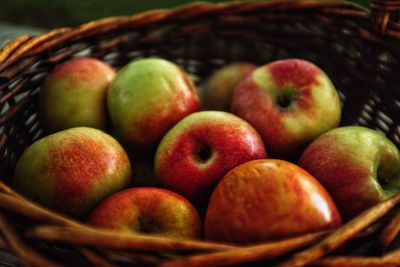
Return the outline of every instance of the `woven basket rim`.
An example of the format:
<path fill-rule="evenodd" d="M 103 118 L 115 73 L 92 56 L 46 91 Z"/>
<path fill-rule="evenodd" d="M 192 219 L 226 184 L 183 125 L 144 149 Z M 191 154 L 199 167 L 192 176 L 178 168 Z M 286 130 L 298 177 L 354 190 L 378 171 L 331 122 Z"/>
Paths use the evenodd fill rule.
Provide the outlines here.
<path fill-rule="evenodd" d="M 0 73 L 9 66 L 25 57 L 31 56 L 52 48 L 69 39 L 90 35 L 91 36 L 110 32 L 120 27 L 129 26 L 134 28 L 156 23 L 160 23 L 169 20 L 178 20 L 192 18 L 206 14 L 218 13 L 227 15 L 232 14 L 242 14 L 256 10 L 261 12 L 265 9 L 287 10 L 290 9 L 304 9 L 315 8 L 313 9 L 328 8 L 334 9 L 341 8 L 348 8 L 349 12 L 353 11 L 354 15 L 368 19 L 370 16 L 370 10 L 355 3 L 344 0 L 329 0 L 325 1 L 315 0 L 289 0 L 253 1 L 244 2 L 225 2 L 221 3 L 195 2 L 169 9 L 160 9 L 152 10 L 127 16 L 117 16 L 104 18 L 85 23 L 75 27 L 56 28 L 45 33 L 37 35 L 23 35 L 9 42 L 0 49 Z"/>

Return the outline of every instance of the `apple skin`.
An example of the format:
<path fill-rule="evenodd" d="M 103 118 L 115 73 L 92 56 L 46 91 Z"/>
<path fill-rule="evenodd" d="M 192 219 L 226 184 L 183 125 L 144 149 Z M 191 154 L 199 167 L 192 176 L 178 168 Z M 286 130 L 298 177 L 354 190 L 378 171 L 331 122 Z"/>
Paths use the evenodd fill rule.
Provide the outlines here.
<path fill-rule="evenodd" d="M 12 182 L 15 189 L 31 199 L 51 209 L 76 218 L 81 218 L 86 215 L 101 201 L 108 196 L 128 186 L 131 180 L 131 166 L 128 158 L 123 149 L 115 139 L 101 131 L 93 128 L 83 127 L 77 127 L 58 132 L 47 136 L 35 142 L 26 149 L 18 160 Z"/>
<path fill-rule="evenodd" d="M 207 80 L 204 87 L 204 104 L 205 108 L 209 110 L 213 110 L 230 111 L 231 101 L 234 90 L 241 80 L 251 73 L 257 66 L 253 64 L 245 62 L 236 62 L 225 66 L 215 71 Z"/>
<path fill-rule="evenodd" d="M 121 231 L 129 233 L 137 233 L 157 235 L 174 238 L 193 239 L 199 239 L 201 236 L 202 223 L 199 214 L 192 204 L 185 198 L 171 191 L 159 188 L 145 187 L 128 189 L 112 195 L 105 200 L 92 212 L 87 220 L 87 223 L 96 227 Z"/>
<path fill-rule="evenodd" d="M 189 114 L 199 110 L 200 104 L 196 89 L 188 77 L 186 73 L 173 63 L 166 60 L 155 58 L 148 58 L 134 61 L 119 70 L 108 92 L 108 107 L 112 123 L 117 134 L 126 145 L 143 150 L 154 150 L 162 137 L 170 128 L 183 118 Z"/>
<path fill-rule="evenodd" d="M 222 242 L 243 244 L 247 244 L 282 238 L 324 230 L 334 229 L 342 225 L 341 217 L 332 199 L 323 187 L 315 178 L 298 166 L 287 161 L 272 159 L 264 159 L 247 162 L 238 166 L 226 174 L 217 186 L 210 199 L 206 214 L 204 226 L 206 239 Z"/>
<path fill-rule="evenodd" d="M 164 137 L 160 143 L 157 150 L 155 160 L 155 172 L 158 179 L 168 188 L 183 195 L 196 204 L 204 201 L 210 195 L 213 188 L 222 177 L 230 170 L 236 166 L 247 161 L 255 159 L 266 158 L 267 156 L 264 145 L 260 136 L 250 124 L 230 113 L 219 111 L 204 111 L 190 114 L 173 127 Z"/>
<path fill-rule="evenodd" d="M 320 69 L 310 62 L 298 59 L 287 59 L 273 62 L 256 69 L 236 87 L 232 101 L 232 112 L 250 123 L 261 135 L 271 157 L 294 160 L 301 152 L 308 143 L 323 133 L 339 125 L 341 117 L 341 109 L 339 96 L 334 86 L 327 75 Z"/>
<path fill-rule="evenodd" d="M 400 191 L 400 153 L 396 146 L 382 134 L 374 130 L 360 126 L 346 126 L 331 130 L 319 137 L 310 144 L 303 153 L 299 161 L 299 165 L 315 176 L 328 191 L 334 200 L 344 219 L 349 219 L 355 216 L 364 210 L 392 196 Z"/>
<path fill-rule="evenodd" d="M 44 129 L 49 133 L 80 126 L 92 127 L 104 130 L 108 127 L 109 121 L 107 111 L 107 103 L 106 99 L 108 87 L 115 75 L 115 71 L 105 63 L 95 58 L 76 58 L 57 65 L 47 76 L 39 93 L 39 115 Z"/>

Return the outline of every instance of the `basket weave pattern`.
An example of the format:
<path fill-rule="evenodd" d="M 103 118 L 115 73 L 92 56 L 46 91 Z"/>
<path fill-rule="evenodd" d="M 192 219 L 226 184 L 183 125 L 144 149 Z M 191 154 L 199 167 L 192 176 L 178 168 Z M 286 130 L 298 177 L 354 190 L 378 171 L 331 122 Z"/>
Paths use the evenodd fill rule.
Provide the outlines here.
<path fill-rule="evenodd" d="M 27 266 L 123 266 L 128 263 L 134 266 L 152 265 L 171 266 L 222 266 L 255 263 L 265 266 L 400 266 L 400 250 L 395 238 L 400 229 L 399 195 L 370 209 L 336 231 L 313 234 L 246 247 L 240 247 L 200 241 L 176 240 L 140 235 L 127 235 L 94 229 L 40 207 L 22 197 L 7 185 L 19 156 L 28 145 L 44 135 L 37 113 L 37 94 L 46 75 L 58 64 L 74 57 L 91 56 L 103 60 L 118 69 L 134 59 L 153 56 L 164 58 L 175 62 L 197 78 L 198 85 L 217 68 L 234 61 L 246 61 L 261 65 L 280 58 L 295 57 L 310 60 L 326 71 L 339 91 L 343 107 L 342 125 L 358 124 L 380 130 L 400 148 L 400 0 L 374 1 L 370 11 L 348 2 L 303 0 L 298 1 L 279 0 L 270 2 L 240 2 L 220 4 L 196 3 L 170 10 L 157 10 L 129 17 L 113 17 L 93 22 L 74 28 L 57 29 L 40 36 L 23 36 L 7 44 L 0 52 L 0 230 L 4 245 L 14 251 Z M 345 248 L 334 254 L 328 254 L 345 243 Z"/>

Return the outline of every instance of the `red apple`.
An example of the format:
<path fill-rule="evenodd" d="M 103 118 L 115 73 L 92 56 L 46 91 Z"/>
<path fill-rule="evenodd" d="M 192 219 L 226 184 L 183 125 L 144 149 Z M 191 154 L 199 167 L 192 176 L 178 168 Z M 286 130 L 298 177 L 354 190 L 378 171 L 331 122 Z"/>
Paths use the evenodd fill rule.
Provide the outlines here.
<path fill-rule="evenodd" d="M 201 220 L 199 214 L 190 202 L 181 196 L 173 192 L 163 189 L 147 187 L 129 189 L 116 193 L 105 200 L 92 212 L 87 221 L 88 224 L 97 227 L 122 231 L 129 233 L 140 233 L 165 236 L 164 237 L 198 239 L 201 235 Z"/>
<path fill-rule="evenodd" d="M 203 200 L 209 195 L 216 184 L 227 172 L 236 166 L 247 161 L 266 157 L 266 152 L 260 136 L 247 122 L 229 113 L 218 111 L 204 111 L 191 114 L 177 124 L 164 136 L 156 152 L 155 167 L 156 176 L 164 185 L 196 202 Z"/>
<path fill-rule="evenodd" d="M 256 65 L 250 63 L 242 62 L 236 62 L 225 66 L 221 68 L 216 71 L 210 76 L 206 82 L 204 88 L 204 105 L 206 109 L 213 110 L 217 110 L 228 111 L 230 110 L 232 95 L 234 90 L 240 81 L 252 72 L 256 67 Z"/>
<path fill-rule="evenodd" d="M 339 125 L 341 114 L 340 101 L 336 90 L 329 78 L 324 72 L 312 63 L 298 59 L 286 59 L 271 63 L 258 68 L 240 83 L 235 90 L 232 101 L 232 112 L 250 123 L 259 132 L 263 139 L 270 156 L 288 159 L 292 159 L 299 155 L 303 148 L 314 139 L 323 133 Z"/>
<path fill-rule="evenodd" d="M 155 149 L 159 141 L 168 130 L 180 120 L 189 114 L 199 110 L 200 104 L 196 89 L 185 72 L 176 65 L 166 60 L 154 58 L 147 58 L 134 61 L 119 70 L 108 92 L 108 106 L 111 120 L 117 134 L 125 144 L 144 150 L 148 150 Z"/>
<path fill-rule="evenodd" d="M 54 132 L 74 127 L 83 126 L 105 129 L 108 124 L 108 118 L 106 101 L 107 89 L 115 75 L 115 71 L 105 63 L 95 58 L 77 58 L 65 62 L 56 66 L 52 72 L 47 76 L 39 93 L 39 115 L 44 128 L 49 132 Z"/>
<path fill-rule="evenodd" d="M 341 225 L 341 217 L 334 203 L 328 193 L 315 178 L 298 166 L 286 161 L 271 159 L 251 161 L 238 166 L 225 175 L 217 186 L 210 199 L 207 210 L 205 221 L 205 238 L 211 240 L 232 243 L 252 243 L 293 236 L 323 230 L 333 229 Z"/>
<path fill-rule="evenodd" d="M 306 149 L 300 158 L 299 165 L 316 177 L 324 186 L 328 191 L 337 205 L 342 215 L 346 219 L 350 219 L 366 209 L 378 203 L 391 197 L 395 194 L 400 192 L 400 154 L 398 148 L 387 138 L 382 134 L 374 130 L 359 126 L 347 126 L 334 129 L 322 135 L 312 142 Z"/>
<path fill-rule="evenodd" d="M 101 201 L 108 196 L 124 188 L 131 182 L 131 166 L 128 158 L 123 149 L 115 139 L 103 132 L 92 128 L 79 127 L 61 131 L 38 140 L 26 149 L 18 160 L 13 181 L 14 187 L 24 195 L 52 209 L 77 218 L 83 217 Z"/>

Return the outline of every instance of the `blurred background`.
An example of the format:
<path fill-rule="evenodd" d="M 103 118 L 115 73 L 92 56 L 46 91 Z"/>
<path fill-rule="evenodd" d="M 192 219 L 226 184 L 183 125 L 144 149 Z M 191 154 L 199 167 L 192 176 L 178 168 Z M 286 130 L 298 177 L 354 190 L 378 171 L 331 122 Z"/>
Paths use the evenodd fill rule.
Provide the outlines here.
<path fill-rule="evenodd" d="M 0 47 L 8 40 L 25 33 L 37 33 L 59 27 L 67 27 L 74 26 L 97 19 L 112 16 L 129 15 L 152 9 L 171 8 L 195 1 L 183 0 L 86 0 L 0 0 Z M 352 0 L 354 2 L 367 7 L 372 0 Z M 205 2 L 225 2 L 229 0 L 209 0 Z"/>

